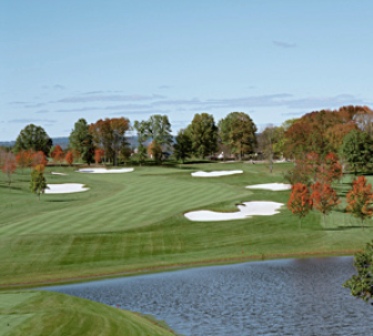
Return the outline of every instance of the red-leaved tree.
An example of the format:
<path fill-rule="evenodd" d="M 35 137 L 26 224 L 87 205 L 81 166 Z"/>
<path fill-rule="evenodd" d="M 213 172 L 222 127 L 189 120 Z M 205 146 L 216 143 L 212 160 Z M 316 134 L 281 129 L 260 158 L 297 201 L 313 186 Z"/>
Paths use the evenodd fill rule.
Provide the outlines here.
<path fill-rule="evenodd" d="M 32 154 L 30 151 L 22 150 L 18 152 L 16 156 L 16 160 L 17 166 L 21 168 L 22 169 L 29 167 L 29 169 L 32 165 Z"/>
<path fill-rule="evenodd" d="M 3 158 L 2 171 L 7 176 L 8 186 L 10 187 L 12 180 L 12 176 L 14 172 L 15 172 L 17 167 L 15 155 L 11 152 L 9 152 L 5 154 Z"/>
<path fill-rule="evenodd" d="M 46 166 L 48 162 L 48 161 L 44 153 L 45 152 L 39 151 L 37 152 L 32 154 L 32 167 L 34 167 L 38 165 L 41 165 Z"/>
<path fill-rule="evenodd" d="M 333 208 L 339 204 L 339 200 L 337 195 L 334 189 L 327 183 L 323 183 L 317 182 L 312 185 L 312 192 L 311 196 L 313 208 L 319 211 L 323 214 L 323 221 L 325 227 L 325 217 L 330 213 Z"/>
<path fill-rule="evenodd" d="M 325 157 L 322 163 L 320 164 L 317 175 L 317 180 L 322 183 L 331 183 L 336 180 L 340 180 L 341 179 L 343 175 L 343 171 L 342 166 L 339 162 L 338 157 L 335 153 L 328 153 Z"/>
<path fill-rule="evenodd" d="M 63 159 L 64 154 L 62 149 L 60 145 L 56 145 L 51 153 L 51 156 L 54 162 L 59 163 L 61 164 Z"/>
<path fill-rule="evenodd" d="M 104 150 L 100 149 L 96 149 L 95 151 L 94 158 L 96 164 L 100 163 L 104 154 Z"/>
<path fill-rule="evenodd" d="M 299 223 L 301 227 L 302 218 L 305 217 L 312 208 L 312 201 L 309 190 L 305 184 L 297 183 L 292 186 L 292 190 L 287 205 L 288 209 L 292 211 L 292 213 L 299 217 Z"/>
<path fill-rule="evenodd" d="M 74 157 L 72 151 L 69 150 L 66 154 L 65 156 L 65 160 L 68 164 L 69 165 L 71 166 L 72 165 L 74 161 Z"/>
<path fill-rule="evenodd" d="M 356 217 L 361 219 L 363 230 L 364 228 L 364 223 L 365 219 L 371 217 L 373 214 L 373 194 L 372 185 L 367 183 L 367 179 L 363 176 L 359 176 L 353 181 L 352 188 L 347 194 L 346 198 L 348 204 L 346 208 L 346 212 L 350 213 Z"/>

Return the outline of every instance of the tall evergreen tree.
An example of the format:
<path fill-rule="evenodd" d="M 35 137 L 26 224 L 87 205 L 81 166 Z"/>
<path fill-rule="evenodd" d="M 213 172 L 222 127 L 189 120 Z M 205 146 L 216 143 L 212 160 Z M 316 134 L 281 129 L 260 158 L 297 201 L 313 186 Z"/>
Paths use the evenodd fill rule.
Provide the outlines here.
<path fill-rule="evenodd" d="M 182 160 L 180 161 L 184 162 L 186 158 L 190 157 L 192 150 L 192 142 L 188 133 L 185 129 L 180 129 L 176 137 L 176 142 L 174 145 L 174 154 L 177 160 Z"/>
<path fill-rule="evenodd" d="M 94 162 L 94 158 L 95 148 L 93 141 L 93 137 L 89 130 L 89 126 L 85 119 L 81 118 L 74 124 L 74 128 L 71 133 L 69 139 L 70 145 L 73 150 L 80 153 L 82 160 L 88 164 Z"/>
<path fill-rule="evenodd" d="M 203 158 L 207 156 L 212 154 L 217 151 L 218 129 L 215 123 L 214 118 L 212 115 L 205 113 L 195 114 L 191 124 L 189 124 L 187 128 L 187 132 L 191 140 L 192 144 L 193 153 L 198 156 Z"/>

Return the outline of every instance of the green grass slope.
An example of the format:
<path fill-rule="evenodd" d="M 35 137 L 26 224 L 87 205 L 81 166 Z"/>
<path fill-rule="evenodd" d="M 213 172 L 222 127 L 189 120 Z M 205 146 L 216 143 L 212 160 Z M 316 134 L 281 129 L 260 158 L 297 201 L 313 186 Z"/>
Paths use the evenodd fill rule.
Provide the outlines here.
<path fill-rule="evenodd" d="M 182 214 L 191 210 L 204 209 L 222 211 L 236 211 L 236 204 L 247 201 L 264 200 L 287 203 L 289 191 L 279 191 L 247 190 L 245 186 L 258 183 L 283 182 L 283 172 L 290 168 L 292 164 L 277 164 L 272 175 L 265 165 L 244 163 L 226 164 L 215 163 L 176 168 L 152 167 L 137 167 L 133 173 L 117 174 L 80 174 L 69 168 L 53 168 L 53 171 L 65 172 L 67 176 L 51 175 L 52 167 L 46 170 L 47 183 L 83 183 L 90 188 L 89 192 L 70 194 L 42 195 L 40 203 L 37 197 L 29 192 L 29 171 L 19 172 L 14 176 L 14 182 L 10 188 L 3 182 L 0 186 L 0 253 L 2 257 L 0 272 L 0 287 L 5 288 L 15 285 L 26 286 L 40 283 L 76 281 L 94 277 L 157 271 L 172 267 L 279 257 L 321 254 L 347 254 L 362 247 L 369 240 L 373 238 L 373 229 L 369 228 L 362 230 L 359 222 L 349 215 L 344 214 L 341 208 L 336 210 L 328 217 L 325 226 L 319 213 L 313 212 L 303 220 L 302 229 L 298 224 L 298 219 L 284 206 L 279 214 L 272 216 L 258 216 L 242 220 L 218 222 L 190 222 Z M 243 174 L 214 178 L 195 178 L 189 174 L 196 170 L 224 170 L 243 169 Z M 337 186 L 339 193 L 343 196 L 349 186 L 348 178 Z M 0 175 L 0 180 L 4 181 L 5 177 Z"/>
<path fill-rule="evenodd" d="M 91 335 L 110 336 L 114 335 L 153 336 L 170 336 L 175 334 L 162 323 L 155 320 L 151 320 L 141 315 L 87 300 L 66 295 L 49 292 L 36 292 L 4 292 L 0 294 L 0 336 L 15 336 L 19 335 L 38 336 L 67 335 L 72 336 Z"/>

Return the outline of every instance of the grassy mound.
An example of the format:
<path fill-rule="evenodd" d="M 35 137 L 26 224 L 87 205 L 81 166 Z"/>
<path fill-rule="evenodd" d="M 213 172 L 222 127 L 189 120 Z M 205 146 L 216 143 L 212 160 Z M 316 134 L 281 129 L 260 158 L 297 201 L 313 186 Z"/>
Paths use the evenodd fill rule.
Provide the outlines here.
<path fill-rule="evenodd" d="M 38 336 L 67 335 L 71 336 L 76 335 L 139 335 L 170 336 L 175 334 L 163 324 L 140 315 L 87 300 L 66 295 L 49 292 L 4 292 L 0 294 L 0 336 L 10 335 L 12 336 L 21 335 Z"/>

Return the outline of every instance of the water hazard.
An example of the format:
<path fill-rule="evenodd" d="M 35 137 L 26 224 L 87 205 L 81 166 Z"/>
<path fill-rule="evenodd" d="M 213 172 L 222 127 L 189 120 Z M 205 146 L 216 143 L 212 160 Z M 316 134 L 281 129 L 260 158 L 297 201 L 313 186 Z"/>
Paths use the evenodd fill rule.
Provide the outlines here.
<path fill-rule="evenodd" d="M 50 287 L 46 289 L 81 297 L 126 309 L 152 315 L 161 320 L 165 320 L 175 331 L 183 335 L 236 335 L 240 336 L 249 335 L 318 335 L 368 335 L 372 333 L 373 317 L 373 307 L 350 296 L 349 290 L 341 286 L 355 271 L 350 257 L 333 258 L 296 259 L 256 262 L 234 265 L 207 267 L 149 275 L 106 280 L 72 285 Z"/>

